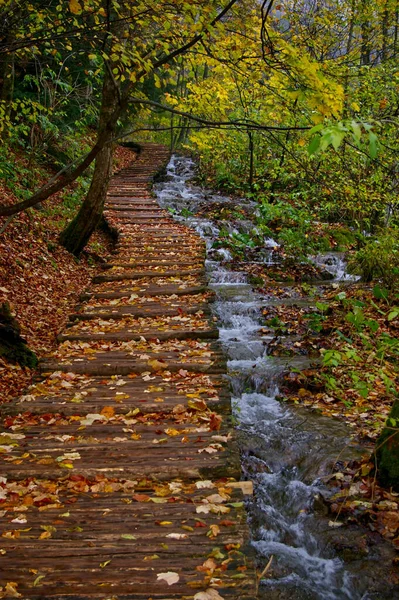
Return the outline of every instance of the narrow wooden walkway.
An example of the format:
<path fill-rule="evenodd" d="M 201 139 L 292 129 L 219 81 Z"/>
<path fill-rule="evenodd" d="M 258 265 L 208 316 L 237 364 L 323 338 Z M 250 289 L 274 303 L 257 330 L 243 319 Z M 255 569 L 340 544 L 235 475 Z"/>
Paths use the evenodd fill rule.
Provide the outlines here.
<path fill-rule="evenodd" d="M 33 599 L 181 599 L 210 600 L 255 598 L 255 574 L 246 550 L 247 530 L 243 494 L 250 493 L 250 484 L 240 483 L 239 455 L 229 426 L 230 399 L 224 378 L 225 362 L 217 342 L 217 331 L 209 310 L 210 293 L 205 284 L 203 242 L 191 230 L 176 222 L 156 202 L 148 189 L 154 175 L 169 158 L 163 147 L 147 145 L 137 161 L 112 179 L 105 216 L 119 235 L 115 253 L 96 278 L 60 338 L 59 348 L 41 365 L 43 378 L 22 397 L 3 408 L 0 435 L 0 598 L 17 597 Z"/>

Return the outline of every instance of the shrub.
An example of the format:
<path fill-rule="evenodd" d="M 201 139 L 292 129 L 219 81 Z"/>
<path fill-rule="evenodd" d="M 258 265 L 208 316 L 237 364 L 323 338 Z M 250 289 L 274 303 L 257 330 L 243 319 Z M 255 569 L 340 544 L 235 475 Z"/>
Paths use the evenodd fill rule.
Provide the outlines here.
<path fill-rule="evenodd" d="M 368 282 L 377 279 L 381 280 L 384 285 L 391 290 L 398 283 L 399 275 L 399 231 L 395 228 L 390 228 L 380 232 L 378 238 L 373 238 L 367 241 L 363 248 L 357 251 L 350 261 L 348 267 L 350 272 L 361 276 L 362 280 Z"/>

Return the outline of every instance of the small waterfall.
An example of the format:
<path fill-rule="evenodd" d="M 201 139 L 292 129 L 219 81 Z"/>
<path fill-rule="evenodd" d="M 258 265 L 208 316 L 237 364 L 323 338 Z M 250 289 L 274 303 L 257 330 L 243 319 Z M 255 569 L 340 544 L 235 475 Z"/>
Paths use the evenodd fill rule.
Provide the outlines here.
<path fill-rule="evenodd" d="M 347 272 L 347 264 L 343 253 L 335 252 L 337 253 L 328 252 L 309 257 L 316 266 L 332 275 L 335 281 L 356 281 L 360 278 L 358 276 L 352 275 Z"/>

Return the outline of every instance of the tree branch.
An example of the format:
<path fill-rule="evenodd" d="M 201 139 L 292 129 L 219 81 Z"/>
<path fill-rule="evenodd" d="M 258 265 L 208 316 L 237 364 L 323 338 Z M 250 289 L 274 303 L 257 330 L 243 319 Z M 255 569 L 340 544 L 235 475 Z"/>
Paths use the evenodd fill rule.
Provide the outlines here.
<path fill-rule="evenodd" d="M 249 119 L 226 121 L 214 121 L 197 116 L 162 104 L 155 101 L 137 98 L 132 97 L 129 101 L 137 104 L 141 104 L 158 108 L 177 115 L 185 117 L 189 119 L 207 126 L 211 128 L 225 127 L 249 129 L 255 130 L 283 132 L 292 131 L 306 131 L 312 128 L 309 126 L 279 126 L 263 125 Z"/>

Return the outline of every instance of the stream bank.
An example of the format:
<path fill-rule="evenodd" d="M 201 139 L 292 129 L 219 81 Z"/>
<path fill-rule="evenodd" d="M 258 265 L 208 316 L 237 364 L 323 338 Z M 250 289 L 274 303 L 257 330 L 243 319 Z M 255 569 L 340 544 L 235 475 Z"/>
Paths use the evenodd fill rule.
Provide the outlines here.
<path fill-rule="evenodd" d="M 354 520 L 345 522 L 332 512 L 327 500 L 341 487 L 330 489 L 324 484 L 334 472 L 341 472 L 347 461 L 360 461 L 365 447 L 352 442 L 352 432 L 346 423 L 281 401 L 281 386 L 308 369 L 315 369 L 319 350 L 316 340 L 310 336 L 303 344 L 303 331 L 295 318 L 290 331 L 279 331 L 279 313 L 313 314 L 315 304 L 326 292 L 339 289 L 349 281 L 342 254 L 325 255 L 318 265 L 298 265 L 288 276 L 277 242 L 267 237 L 260 248 L 245 247 L 246 236 L 254 225 L 249 216 L 258 209 L 253 199 L 235 199 L 210 192 L 190 183 L 195 173 L 195 164 L 190 158 L 172 156 L 165 179 L 154 187 L 159 202 L 179 220 L 196 229 L 207 242 L 207 277 L 215 294 L 214 313 L 218 320 L 220 339 L 227 357 L 244 472 L 255 482 L 255 498 L 248 505 L 253 541 L 261 571 L 272 555 L 273 560 L 260 588 L 260 598 L 311 600 L 373 600 L 399 598 L 395 548 L 376 532 Z M 237 261 L 223 242 L 229 235 L 243 242 L 242 260 Z M 267 270 L 274 274 L 264 287 L 259 273 Z M 211 217 L 216 207 L 219 215 L 225 213 L 226 218 L 216 221 Z M 289 340 L 289 346 L 285 354 L 276 346 Z M 234 222 L 228 219 L 234 212 Z"/>

